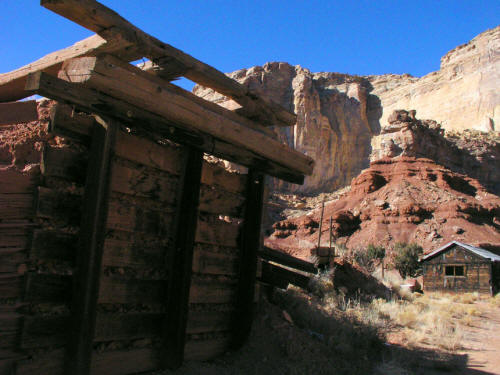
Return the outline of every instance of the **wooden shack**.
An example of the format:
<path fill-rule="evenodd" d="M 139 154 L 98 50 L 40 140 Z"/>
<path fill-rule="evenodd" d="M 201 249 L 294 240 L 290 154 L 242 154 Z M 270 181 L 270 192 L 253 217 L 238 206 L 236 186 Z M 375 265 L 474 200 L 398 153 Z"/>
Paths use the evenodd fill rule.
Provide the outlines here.
<path fill-rule="evenodd" d="M 212 67 L 143 32 L 106 7 L 93 0 L 41 0 L 43 6 L 98 33 L 92 37 L 0 77 L 0 125 L 16 131 L 16 122 L 31 121 L 33 126 L 45 124 L 48 133 L 37 142 L 38 162 L 20 170 L 15 164 L 0 168 L 0 375 L 71 374 L 121 375 L 178 367 L 184 359 L 208 359 L 242 345 L 250 331 L 256 294 L 257 254 L 261 245 L 261 223 L 267 174 L 294 183 L 303 183 L 304 176 L 312 173 L 314 160 L 276 141 L 268 126 L 293 126 L 296 115 L 243 86 Z M 212 88 L 239 103 L 241 108 L 231 111 L 206 101 L 170 83 L 180 75 Z M 34 94 L 50 98 L 50 114 L 42 119 L 40 104 L 13 102 Z M 214 161 L 217 157 L 247 168 L 247 174 L 230 173 Z M 142 70 L 128 62 L 147 57 L 150 61 Z"/>
<path fill-rule="evenodd" d="M 484 249 L 466 244 L 457 241 L 453 241 L 426 255 L 421 259 L 423 270 L 423 285 L 424 291 L 439 291 L 459 293 L 468 292 L 491 293 L 500 290 L 500 256 Z"/>

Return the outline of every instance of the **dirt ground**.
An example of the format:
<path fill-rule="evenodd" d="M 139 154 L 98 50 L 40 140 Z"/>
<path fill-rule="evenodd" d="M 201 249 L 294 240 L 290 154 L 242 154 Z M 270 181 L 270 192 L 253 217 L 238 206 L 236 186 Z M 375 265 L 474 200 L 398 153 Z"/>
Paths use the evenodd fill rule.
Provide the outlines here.
<path fill-rule="evenodd" d="M 418 348 L 397 344 L 397 337 L 404 332 L 394 332 L 388 337 L 379 334 L 374 330 L 357 322 L 344 319 L 342 315 L 326 316 L 317 307 L 313 301 L 304 294 L 287 291 L 274 296 L 273 304 L 265 300 L 260 306 L 249 341 L 238 352 L 229 352 L 212 361 L 204 362 L 187 362 L 177 371 L 158 372 L 153 375 L 179 374 L 184 375 L 205 374 L 210 375 L 249 374 L 298 374 L 321 374 L 434 375 L 452 374 L 463 375 L 500 375 L 500 307 L 485 301 L 476 301 L 473 306 L 481 312 L 466 329 L 460 350 L 450 353 L 432 347 Z"/>
<path fill-rule="evenodd" d="M 467 368 L 463 374 L 491 374 L 500 375 L 500 307 L 481 301 L 476 303 L 477 307 L 483 312 L 483 316 L 478 317 L 473 327 L 469 327 L 465 335 L 466 339 L 463 343 L 464 350 L 460 353 L 467 355 L 468 359 L 467 364 Z"/>

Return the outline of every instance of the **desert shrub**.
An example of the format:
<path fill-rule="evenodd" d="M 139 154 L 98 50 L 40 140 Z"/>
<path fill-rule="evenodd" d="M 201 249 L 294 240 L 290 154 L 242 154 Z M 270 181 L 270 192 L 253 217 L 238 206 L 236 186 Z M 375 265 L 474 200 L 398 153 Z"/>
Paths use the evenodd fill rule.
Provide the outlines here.
<path fill-rule="evenodd" d="M 347 256 L 348 252 L 348 250 L 345 244 L 340 243 L 336 243 L 334 244 L 335 250 L 335 254 L 341 258 L 345 258 Z"/>
<path fill-rule="evenodd" d="M 361 247 L 357 247 L 359 248 L 354 248 L 352 251 L 353 258 L 356 263 L 360 266 L 366 269 L 371 272 L 373 271 L 373 260 L 369 257 L 367 252 L 366 249 L 365 249 Z"/>
<path fill-rule="evenodd" d="M 386 253 L 385 248 L 382 246 L 378 246 L 371 244 L 369 244 L 367 248 L 367 256 L 372 260 L 380 260 L 384 258 Z"/>
<path fill-rule="evenodd" d="M 395 256 L 394 261 L 394 265 L 395 267 L 403 278 L 406 278 L 407 276 L 414 277 L 421 275 L 422 269 L 419 259 L 420 255 L 422 255 L 423 251 L 422 247 L 414 243 L 410 244 L 404 243 L 396 243 L 394 247 Z"/>
<path fill-rule="evenodd" d="M 370 272 L 373 272 L 375 267 L 376 261 L 381 261 L 385 256 L 385 248 L 381 246 L 376 246 L 370 243 L 366 249 L 361 247 L 356 248 L 352 250 L 353 259 L 356 263 L 364 268 Z"/>

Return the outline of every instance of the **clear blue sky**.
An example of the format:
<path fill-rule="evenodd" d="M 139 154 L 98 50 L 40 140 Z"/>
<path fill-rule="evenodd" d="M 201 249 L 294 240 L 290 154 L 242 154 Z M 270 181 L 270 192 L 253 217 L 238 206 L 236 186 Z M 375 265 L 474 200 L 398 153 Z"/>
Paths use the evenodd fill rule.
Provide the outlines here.
<path fill-rule="evenodd" d="M 164 1 L 158 0 L 103 0 L 102 3 L 112 8 L 140 28 L 164 41 L 225 72 L 262 64 L 269 61 L 283 61 L 300 65 L 313 71 L 330 71 L 357 74 L 409 73 L 417 77 L 438 69 L 440 57 L 456 46 L 464 43 L 483 31 L 500 24 L 500 0 L 344 0 L 340 1 L 288 0 L 255 0 L 251 1 L 191 0 Z M 10 71 L 55 50 L 63 48 L 93 33 L 41 7 L 38 0 L 0 0 L 0 73 Z"/>

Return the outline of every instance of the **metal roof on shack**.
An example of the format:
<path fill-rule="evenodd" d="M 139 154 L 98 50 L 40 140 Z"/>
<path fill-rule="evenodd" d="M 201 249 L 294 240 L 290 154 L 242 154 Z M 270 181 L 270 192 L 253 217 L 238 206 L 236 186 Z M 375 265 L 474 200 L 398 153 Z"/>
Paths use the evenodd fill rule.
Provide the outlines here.
<path fill-rule="evenodd" d="M 438 249 L 424 256 L 420 261 L 424 261 L 435 256 L 442 252 L 446 250 L 453 245 L 457 245 L 466 249 L 483 258 L 488 259 L 494 262 L 500 262 L 500 256 L 489 251 L 485 249 L 466 244 L 458 241 L 452 241 Z"/>

